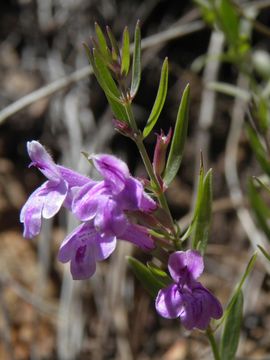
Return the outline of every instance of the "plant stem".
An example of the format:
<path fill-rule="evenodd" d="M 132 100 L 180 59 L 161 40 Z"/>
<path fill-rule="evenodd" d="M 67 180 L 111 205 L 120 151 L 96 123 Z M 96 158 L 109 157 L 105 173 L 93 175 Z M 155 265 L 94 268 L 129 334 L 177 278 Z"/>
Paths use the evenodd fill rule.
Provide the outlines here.
<path fill-rule="evenodd" d="M 221 359 L 218 348 L 215 338 L 211 329 L 208 327 L 206 331 L 206 334 L 210 343 L 214 357 L 215 360 L 221 360 Z"/>
<path fill-rule="evenodd" d="M 155 174 L 150 160 L 143 142 L 143 140 L 136 123 L 130 104 L 126 102 L 125 106 L 126 112 L 128 116 L 129 122 L 134 132 L 134 140 L 137 146 L 149 177 L 155 187 L 155 192 L 161 207 L 164 209 L 170 219 L 172 235 L 173 234 L 175 238 L 174 244 L 178 244 L 178 240 L 176 234 L 174 223 L 167 201 L 165 195 L 157 178 Z"/>

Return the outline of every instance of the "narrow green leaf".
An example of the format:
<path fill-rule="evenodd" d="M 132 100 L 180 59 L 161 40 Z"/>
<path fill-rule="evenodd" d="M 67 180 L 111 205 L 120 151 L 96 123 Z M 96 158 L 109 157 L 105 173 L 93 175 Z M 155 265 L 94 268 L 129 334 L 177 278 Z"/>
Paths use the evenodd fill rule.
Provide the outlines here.
<path fill-rule="evenodd" d="M 239 341 L 242 321 L 243 313 L 243 294 L 241 290 L 240 290 L 235 298 L 234 304 L 232 306 L 229 312 L 225 323 L 223 332 L 221 340 L 221 360 L 234 360 L 238 345 Z"/>
<path fill-rule="evenodd" d="M 218 9 L 219 16 L 218 18 L 220 21 L 220 25 L 226 36 L 228 41 L 231 45 L 235 47 L 238 45 L 239 41 L 239 19 L 235 9 L 234 8 L 230 2 L 231 1 L 225 0 L 220 0 L 219 3 L 220 5 Z"/>
<path fill-rule="evenodd" d="M 95 75 L 99 84 L 103 90 L 108 101 L 111 107 L 113 113 L 116 118 L 120 120 L 128 121 L 128 118 L 124 107 L 121 103 L 120 104 L 118 99 L 114 101 L 115 95 L 109 90 L 104 82 L 104 80 L 101 76 L 100 72 L 98 70 L 96 65 L 95 60 L 91 51 L 86 44 L 83 44 L 84 47 L 89 61 L 92 66 Z M 105 71 L 108 70 L 106 67 Z"/>
<path fill-rule="evenodd" d="M 257 188 L 254 183 L 252 179 L 249 179 L 248 186 L 248 192 L 251 205 L 256 217 L 258 223 L 261 228 L 268 238 L 270 241 L 270 228 L 268 224 L 268 221 L 270 217 L 270 211 L 269 207 L 264 201 L 260 195 Z"/>
<path fill-rule="evenodd" d="M 203 188 L 198 195 L 199 199 L 198 207 L 196 210 L 196 216 L 194 225 L 193 236 L 192 247 L 198 250 L 203 254 L 206 249 L 209 237 L 209 233 L 212 211 L 212 169 L 210 169 L 205 176 L 203 182 Z"/>
<path fill-rule="evenodd" d="M 127 75 L 129 71 L 130 61 L 130 47 L 129 32 L 127 27 L 125 27 L 123 34 L 122 49 L 122 53 L 121 70 L 121 74 Z"/>
<path fill-rule="evenodd" d="M 254 267 L 257 256 L 257 253 L 254 253 L 249 262 L 242 277 L 233 294 L 225 311 L 224 312 L 222 317 L 218 324 L 219 327 L 227 318 L 230 313 L 231 309 L 234 305 L 234 303 L 235 303 L 239 293 L 242 289 L 242 287 L 246 279 L 249 275 L 253 268 Z"/>
<path fill-rule="evenodd" d="M 102 54 L 106 59 L 110 59 L 111 57 L 111 55 L 108 48 L 106 39 L 103 33 L 103 32 L 97 22 L 95 24 L 95 30 L 97 37 L 98 41 L 99 49 Z"/>
<path fill-rule="evenodd" d="M 250 125 L 246 126 L 247 131 L 248 139 L 249 137 L 250 144 L 255 154 L 255 155 L 263 170 L 270 176 L 270 164 L 268 156 L 262 144 L 258 135 Z"/>
<path fill-rule="evenodd" d="M 134 44 L 134 50 L 133 57 L 132 70 L 131 91 L 130 91 L 132 99 L 133 98 L 134 98 L 138 90 L 140 82 L 141 76 L 141 33 L 140 29 L 139 20 L 136 25 L 135 31 Z"/>
<path fill-rule="evenodd" d="M 112 58 L 115 62 L 120 56 L 120 52 L 118 44 L 109 26 L 106 27 L 106 28 L 109 39 L 111 44 L 112 52 Z"/>
<path fill-rule="evenodd" d="M 262 253 L 269 262 L 270 260 L 270 255 L 262 246 L 258 245 L 257 246 Z"/>
<path fill-rule="evenodd" d="M 110 72 L 107 67 L 104 63 L 99 53 L 96 49 L 93 49 L 93 56 L 95 63 L 96 70 L 98 74 L 100 80 L 100 84 L 106 94 L 114 100 L 119 102 L 120 103 L 121 102 L 120 97 L 121 96 L 116 84 Z"/>
<path fill-rule="evenodd" d="M 159 290 L 164 287 L 164 284 L 155 277 L 152 273 L 150 269 L 149 269 L 142 263 L 136 259 L 130 256 L 127 257 L 128 264 L 129 264 L 138 280 L 140 281 L 143 286 L 150 294 L 154 299 L 156 297 Z"/>
<path fill-rule="evenodd" d="M 159 86 L 156 98 L 150 115 L 147 121 L 147 123 L 143 131 L 143 137 L 146 138 L 150 133 L 157 121 L 164 105 L 165 99 L 166 99 L 168 84 L 168 59 L 166 58 L 163 63 L 160 79 Z"/>
<path fill-rule="evenodd" d="M 172 282 L 171 278 L 167 275 L 167 273 L 159 268 L 153 264 L 151 263 L 147 263 L 147 266 L 148 268 L 156 279 L 162 283 L 163 283 L 163 287 L 165 287 L 172 283 Z"/>
<path fill-rule="evenodd" d="M 176 175 L 179 169 L 182 159 L 185 141 L 187 134 L 188 123 L 189 101 L 189 97 L 190 89 L 188 84 L 183 93 L 181 101 L 179 108 L 171 146 L 165 170 L 164 181 L 168 187 L 169 185 Z"/>
<path fill-rule="evenodd" d="M 185 241 L 194 231 L 196 225 L 196 221 L 201 205 L 203 197 L 204 183 L 204 169 L 201 161 L 200 171 L 198 181 L 197 190 L 196 201 L 193 213 L 193 215 L 191 223 L 185 233 L 181 236 L 181 241 Z M 196 249 L 198 244 L 196 244 L 193 238 L 192 248 Z"/>

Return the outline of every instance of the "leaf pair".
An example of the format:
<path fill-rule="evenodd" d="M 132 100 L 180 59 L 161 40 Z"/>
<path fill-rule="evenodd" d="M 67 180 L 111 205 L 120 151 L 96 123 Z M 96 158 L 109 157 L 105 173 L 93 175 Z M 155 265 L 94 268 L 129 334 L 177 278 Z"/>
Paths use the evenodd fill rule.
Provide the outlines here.
<path fill-rule="evenodd" d="M 141 262 L 134 258 L 129 256 L 127 260 L 136 277 L 154 299 L 157 295 L 159 290 L 167 286 L 171 281 L 167 273 L 158 268 L 153 265 L 148 264 L 147 266 Z"/>

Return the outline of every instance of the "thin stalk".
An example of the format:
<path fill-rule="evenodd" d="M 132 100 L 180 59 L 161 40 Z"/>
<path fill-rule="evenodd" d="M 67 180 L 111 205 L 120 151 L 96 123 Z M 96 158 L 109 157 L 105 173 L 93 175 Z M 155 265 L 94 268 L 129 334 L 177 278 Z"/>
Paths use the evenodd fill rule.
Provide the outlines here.
<path fill-rule="evenodd" d="M 221 359 L 218 348 L 215 338 L 211 329 L 208 327 L 207 331 L 206 329 L 206 334 L 208 338 L 214 357 L 215 360 L 221 360 Z"/>
<path fill-rule="evenodd" d="M 144 164 L 147 172 L 151 181 L 155 184 L 155 192 L 161 207 L 165 210 L 170 220 L 171 224 L 171 230 L 174 236 L 174 242 L 178 247 L 178 241 L 173 219 L 166 199 L 165 195 L 155 174 L 150 160 L 143 142 L 142 136 L 139 132 L 130 104 L 124 104 L 129 121 L 130 125 L 134 132 L 134 140 L 137 146 Z"/>

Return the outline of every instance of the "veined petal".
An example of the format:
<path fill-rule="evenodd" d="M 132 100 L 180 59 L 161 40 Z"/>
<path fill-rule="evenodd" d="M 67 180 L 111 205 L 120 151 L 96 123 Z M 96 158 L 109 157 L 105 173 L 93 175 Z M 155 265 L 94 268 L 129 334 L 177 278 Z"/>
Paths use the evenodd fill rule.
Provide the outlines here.
<path fill-rule="evenodd" d="M 76 250 L 76 251 L 71 260 L 70 267 L 71 273 L 74 280 L 80 280 L 89 278 L 95 273 L 96 269 L 96 261 L 93 246 L 92 246 L 88 244 L 86 244 L 79 246 Z"/>
<path fill-rule="evenodd" d="M 119 159 L 112 155 L 102 154 L 94 155 L 90 158 L 93 159 L 94 164 L 99 173 L 103 176 L 106 182 L 112 184 L 113 188 L 117 193 L 124 189 L 127 178 L 130 176 L 128 167 L 123 161 Z"/>
<path fill-rule="evenodd" d="M 121 236 L 121 239 L 124 240 L 131 242 L 142 249 L 148 251 L 154 249 L 155 245 L 153 240 L 147 231 L 145 227 L 135 224 L 129 223 L 125 231 Z"/>
<path fill-rule="evenodd" d="M 50 180 L 48 183 L 47 181 L 47 194 L 44 198 L 44 203 L 42 212 L 42 216 L 47 219 L 51 218 L 59 211 L 65 200 L 67 194 L 68 188 L 68 186 L 65 181 L 61 181 L 61 182 L 55 185 L 56 184 L 51 184 Z"/>
<path fill-rule="evenodd" d="M 202 304 L 197 302 L 195 298 L 189 293 L 187 292 L 182 295 L 183 301 L 183 308 L 180 314 L 180 318 L 182 323 L 188 331 L 189 330 L 190 330 L 196 327 L 197 327 L 198 318 L 201 316 L 202 308 Z"/>
<path fill-rule="evenodd" d="M 75 228 L 65 239 L 61 245 L 59 250 L 58 257 L 59 261 L 64 262 L 64 263 L 70 261 L 76 251 L 77 247 L 84 245 L 88 243 L 91 243 L 91 241 L 95 240 L 96 232 L 94 228 L 92 223 L 82 223 L 82 224 Z"/>
<path fill-rule="evenodd" d="M 181 312 L 183 308 L 183 304 L 182 297 L 180 293 L 176 284 L 173 284 L 159 291 L 155 302 L 155 306 L 158 313 L 162 316 L 166 318 L 170 318 L 170 319 L 179 317 Z"/>
<path fill-rule="evenodd" d="M 156 209 L 157 205 L 153 199 L 149 196 L 145 192 L 142 184 L 136 179 L 130 176 L 126 181 L 124 190 L 118 194 L 117 199 L 121 205 L 122 209 L 133 211 L 139 210 L 145 212 L 150 212 Z"/>
<path fill-rule="evenodd" d="M 28 142 L 27 143 L 27 147 L 29 156 L 33 162 L 29 165 L 33 165 L 37 167 L 44 175 L 46 177 L 53 182 L 57 183 L 61 180 L 61 176 L 56 164 L 54 162 L 49 154 L 41 144 L 37 141 L 32 140 L 34 141 Z"/>
<path fill-rule="evenodd" d="M 72 211 L 80 220 L 85 221 L 91 220 L 96 214 L 101 196 L 107 194 L 108 190 L 106 186 L 103 181 L 94 185 L 91 181 L 85 185 L 78 191 L 77 191 L 73 201 L 72 207 Z"/>
<path fill-rule="evenodd" d="M 99 232 L 108 234 L 109 235 L 114 235 L 118 237 L 122 235 L 126 229 L 129 223 L 127 217 L 119 207 L 119 204 L 114 200 L 107 196 L 100 196 L 99 199 L 98 209 L 94 220 L 94 224 L 96 228 Z"/>
<path fill-rule="evenodd" d="M 46 183 L 39 188 L 35 190 L 28 199 L 21 210 L 20 217 L 20 222 L 24 224 L 24 229 L 23 236 L 26 238 L 32 238 L 40 233 L 41 225 L 41 216 L 44 200 L 43 188 Z"/>
<path fill-rule="evenodd" d="M 112 253 L 115 249 L 117 240 L 115 236 L 110 236 L 104 235 L 102 236 L 98 234 L 97 233 L 96 240 L 93 245 L 96 260 L 100 261 L 108 258 Z"/>
<path fill-rule="evenodd" d="M 168 263 L 168 268 L 171 275 L 174 281 L 178 282 L 182 280 L 186 281 L 189 276 L 192 279 L 197 279 L 202 273 L 204 268 L 203 259 L 199 252 L 194 250 L 189 250 L 185 251 L 177 251 L 170 255 Z"/>
<path fill-rule="evenodd" d="M 197 325 L 195 326 L 202 330 L 206 329 L 210 322 L 211 318 L 218 319 L 222 316 L 223 312 L 222 307 L 220 303 L 209 290 L 205 288 L 199 283 L 197 288 L 193 290 L 193 295 L 195 299 L 196 297 L 197 306 L 201 308 L 201 312 L 199 315 L 196 320 Z"/>
<path fill-rule="evenodd" d="M 84 186 L 86 184 L 92 183 L 93 185 L 93 187 L 96 183 L 96 182 L 86 176 L 82 175 L 79 173 L 63 166 L 57 165 L 57 167 L 60 172 L 62 177 L 68 184 L 70 188 L 75 186 L 78 187 Z"/>

